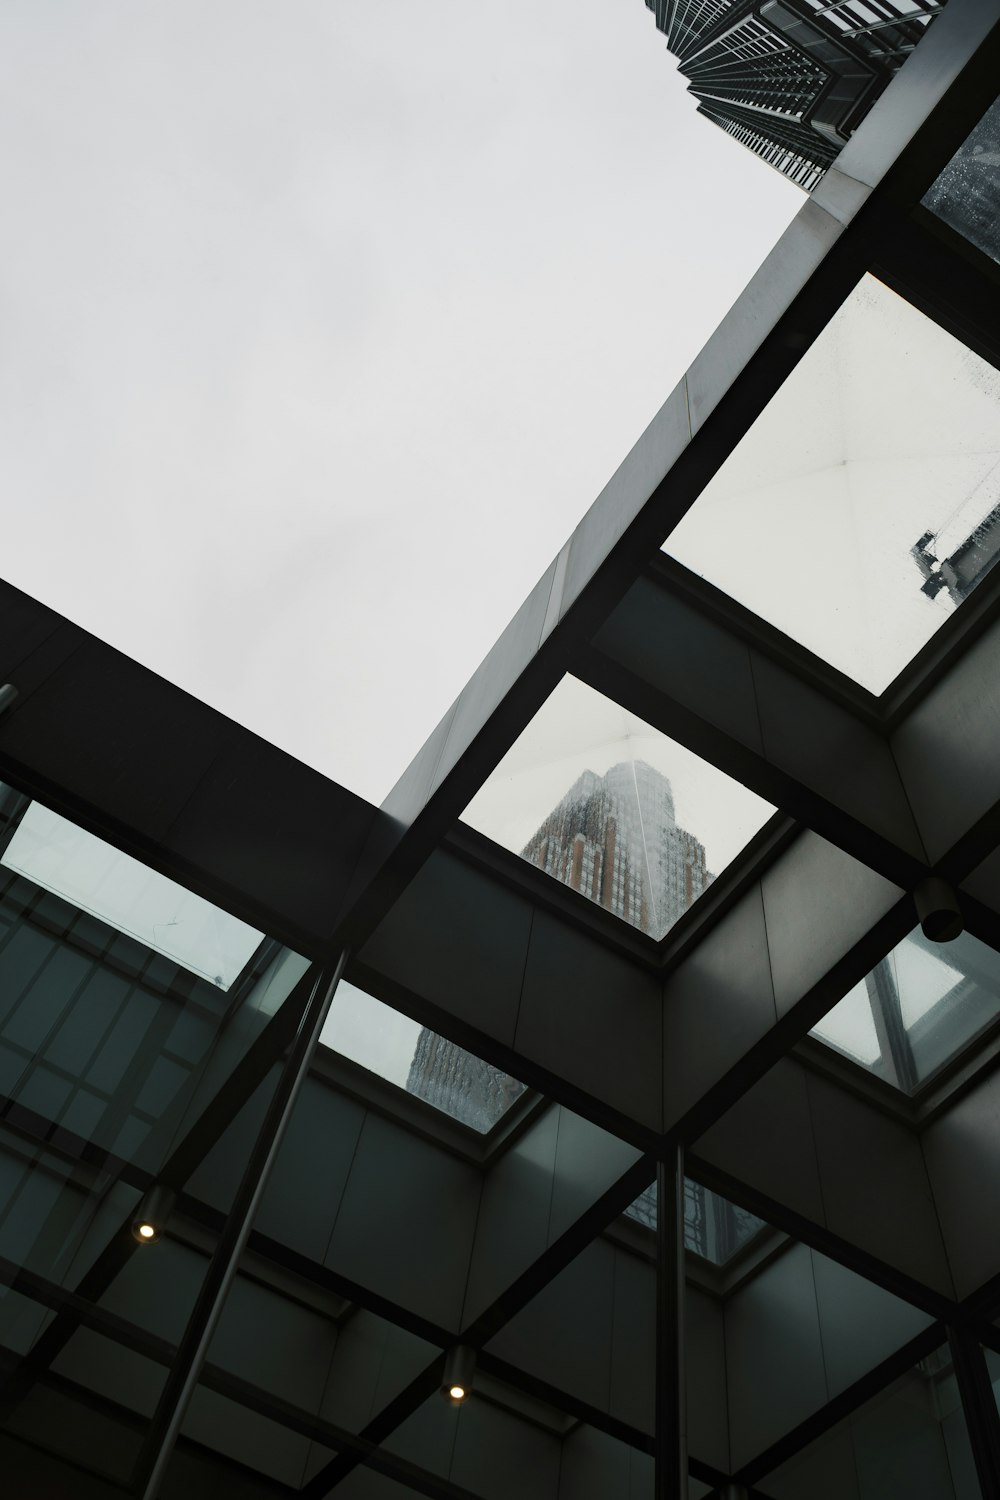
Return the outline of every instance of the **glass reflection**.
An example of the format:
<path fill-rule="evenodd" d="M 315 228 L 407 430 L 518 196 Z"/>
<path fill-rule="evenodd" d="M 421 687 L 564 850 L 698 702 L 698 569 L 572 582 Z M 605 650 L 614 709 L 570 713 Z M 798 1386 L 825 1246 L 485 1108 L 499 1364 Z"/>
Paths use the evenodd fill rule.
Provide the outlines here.
<path fill-rule="evenodd" d="M 690 1179 L 684 1178 L 684 1241 L 686 1250 L 718 1266 L 724 1265 L 754 1240 L 767 1226 L 764 1221 Z M 657 1190 L 654 1182 L 625 1211 L 626 1215 L 651 1230 L 657 1227 Z"/>
<path fill-rule="evenodd" d="M 922 204 L 993 260 L 1000 263 L 1000 99 L 986 113 L 923 198 Z"/>
<path fill-rule="evenodd" d="M 0 867 L 0 1362 L 6 1374 L 3 1428 L 51 1454 L 93 1463 L 126 1485 L 164 1370 L 140 1353 L 150 1336 L 166 1349 L 178 1345 L 203 1279 L 208 1241 L 186 1242 L 176 1214 L 155 1248 L 140 1249 L 129 1232 L 146 1189 L 177 1174 L 190 1182 L 224 1138 L 228 1118 L 216 1108 L 224 1087 L 307 968 L 305 960 L 267 940 L 245 962 L 221 911 L 199 922 L 200 902 L 130 859 L 125 864 L 138 888 L 130 913 L 178 912 L 198 938 L 180 957 L 134 935 L 145 922 L 118 918 L 128 890 L 118 853 L 60 819 L 54 826 L 26 798 L 5 787 L 0 790 L 0 840 L 12 838 Z M 224 1215 L 242 1168 L 242 1146 L 217 1153 L 208 1180 L 213 1206 Z M 114 1343 L 102 1332 L 108 1315 L 117 1319 Z"/>
<path fill-rule="evenodd" d="M 342 980 L 320 1038 L 321 1043 L 482 1134 L 493 1128 L 525 1089 L 521 1082 L 354 986 Z"/>
<path fill-rule="evenodd" d="M 663 546 L 673 557 L 874 693 L 881 693 L 991 569 L 1000 551 L 1000 373 L 872 276 L 865 275 Z"/>
<path fill-rule="evenodd" d="M 660 940 L 775 811 L 768 803 L 601 694 L 567 675 L 463 813 L 462 820 L 653 938 Z"/>
<path fill-rule="evenodd" d="M 0 859 L 0 863 L 171 960 L 221 988 L 228 989 L 262 941 L 263 934 L 38 803 L 33 801 L 26 809 Z"/>
<path fill-rule="evenodd" d="M 944 945 L 928 941 L 918 927 L 865 977 L 810 1033 L 905 1092 L 913 1092 L 962 1050 L 1000 1015 L 1000 954 L 967 933 Z"/>

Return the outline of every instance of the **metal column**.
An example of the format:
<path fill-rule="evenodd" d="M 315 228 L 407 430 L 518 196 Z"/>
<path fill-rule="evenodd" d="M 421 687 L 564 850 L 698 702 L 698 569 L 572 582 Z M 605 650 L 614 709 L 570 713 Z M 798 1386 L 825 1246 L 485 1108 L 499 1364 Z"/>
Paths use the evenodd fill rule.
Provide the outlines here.
<path fill-rule="evenodd" d="M 1000 1500 L 1000 1420 L 983 1349 L 977 1338 L 964 1329 L 949 1327 L 948 1342 L 976 1470 L 984 1500 Z"/>
<path fill-rule="evenodd" d="M 132 1476 L 131 1491 L 147 1500 L 156 1500 L 188 1405 L 193 1394 L 230 1287 L 238 1269 L 257 1210 L 314 1053 L 335 992 L 348 958 L 345 950 L 332 968 L 319 969 L 226 1221 L 153 1416 Z"/>
<path fill-rule="evenodd" d="M 657 1167 L 657 1216 L 656 1249 L 657 1300 L 656 1312 L 655 1500 L 687 1500 L 687 1450 L 686 1381 L 684 1348 L 685 1251 L 684 1246 L 684 1176 L 683 1147 L 677 1146 Z"/>

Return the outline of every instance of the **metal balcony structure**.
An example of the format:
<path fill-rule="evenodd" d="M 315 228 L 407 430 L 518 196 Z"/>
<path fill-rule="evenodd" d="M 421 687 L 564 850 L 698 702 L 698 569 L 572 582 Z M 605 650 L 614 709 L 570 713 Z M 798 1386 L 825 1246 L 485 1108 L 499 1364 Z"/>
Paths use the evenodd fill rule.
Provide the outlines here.
<path fill-rule="evenodd" d="M 807 191 L 814 188 L 891 78 L 920 41 L 943 7 L 944 0 L 773 0 L 645 0 L 702 113 Z"/>

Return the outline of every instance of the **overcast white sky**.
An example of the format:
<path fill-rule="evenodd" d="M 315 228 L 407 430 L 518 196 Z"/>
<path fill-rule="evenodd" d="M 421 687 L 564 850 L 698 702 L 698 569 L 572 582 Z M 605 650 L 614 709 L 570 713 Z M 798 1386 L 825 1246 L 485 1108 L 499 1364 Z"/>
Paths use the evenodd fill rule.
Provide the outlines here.
<path fill-rule="evenodd" d="M 931 551 L 943 561 L 989 516 L 1000 498 L 1000 377 L 996 369 L 869 274 L 856 287 L 666 542 L 667 551 L 874 692 L 880 694 L 943 623 L 954 606 L 946 590 L 929 599 L 911 549 L 926 532 L 935 533 Z"/>
<path fill-rule="evenodd" d="M 666 776 L 672 787 L 676 822 L 704 844 L 708 868 L 718 876 L 773 813 L 775 808 L 718 769 L 585 684 L 567 674 L 463 812 L 463 820 L 518 855 L 585 769 L 601 775 L 620 762 L 644 761 Z"/>
<path fill-rule="evenodd" d="M 4 494 L 3 576 L 242 723 L 374 801 L 381 800 L 802 202 L 802 194 L 697 114 L 642 0 L 511 0 L 502 8 L 432 0 L 9 0 L 0 10 L 0 480 Z"/>

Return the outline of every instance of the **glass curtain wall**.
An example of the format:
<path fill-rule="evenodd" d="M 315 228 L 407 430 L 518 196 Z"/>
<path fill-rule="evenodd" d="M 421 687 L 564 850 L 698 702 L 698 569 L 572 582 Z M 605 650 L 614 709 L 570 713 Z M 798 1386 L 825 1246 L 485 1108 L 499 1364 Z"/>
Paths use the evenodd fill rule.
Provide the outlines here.
<path fill-rule="evenodd" d="M 119 1484 L 128 1480 L 167 1368 L 198 1290 L 219 1218 L 180 1236 L 169 1228 L 170 1196 L 162 1197 L 152 1225 L 164 1235 L 144 1245 L 135 1231 L 157 1184 L 182 1194 L 209 1166 L 227 1127 L 217 1102 L 230 1088 L 234 1108 L 259 1106 L 267 1087 L 246 1060 L 280 1006 L 295 1003 L 306 961 L 6 786 L 0 795 L 0 1342 L 3 1431 L 52 1455 L 79 1463 Z"/>

